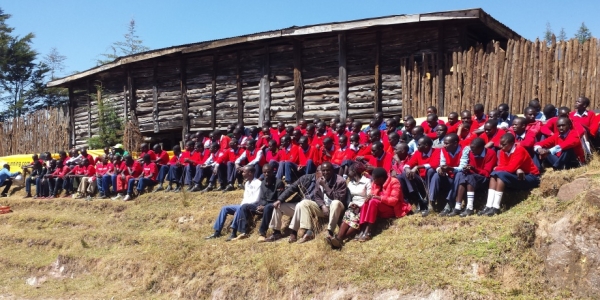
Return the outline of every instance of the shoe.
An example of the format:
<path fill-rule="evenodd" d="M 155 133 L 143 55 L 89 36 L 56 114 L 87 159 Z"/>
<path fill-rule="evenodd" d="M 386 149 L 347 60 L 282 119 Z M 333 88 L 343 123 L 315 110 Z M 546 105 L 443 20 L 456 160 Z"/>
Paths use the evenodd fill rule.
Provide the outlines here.
<path fill-rule="evenodd" d="M 355 235 L 354 240 L 356 241 L 360 241 L 360 239 L 364 234 L 364 232 L 359 232 L 359 233 Z"/>
<path fill-rule="evenodd" d="M 266 238 L 267 239 L 264 235 L 259 235 L 258 239 L 257 240 L 258 243 L 261 243 L 266 242 Z"/>
<path fill-rule="evenodd" d="M 444 210 L 442 210 L 439 214 L 439 216 L 447 216 L 450 212 L 451 214 L 451 210 L 448 208 L 444 208 Z"/>
<path fill-rule="evenodd" d="M 3 194 L 0 194 L 0 197 L 5 198 L 9 196 L 5 193 L 1 193 Z"/>
<path fill-rule="evenodd" d="M 205 189 L 201 191 L 203 193 L 213 191 L 214 187 L 212 184 L 209 184 Z"/>
<path fill-rule="evenodd" d="M 234 189 L 233 185 L 229 184 L 228 184 L 223 191 L 224 192 L 233 191 Z"/>
<path fill-rule="evenodd" d="M 72 195 L 68 193 L 67 193 L 61 198 L 70 198 Z"/>
<path fill-rule="evenodd" d="M 122 199 L 123 196 L 120 194 L 118 194 L 114 197 L 110 199 L 113 200 L 118 200 Z"/>
<path fill-rule="evenodd" d="M 326 235 L 323 237 L 326 244 L 330 245 L 329 246 L 333 247 L 332 242 L 332 237 L 327 234 L 328 235 Z"/>
<path fill-rule="evenodd" d="M 92 201 L 92 197 L 91 196 L 87 196 L 85 199 L 85 201 Z"/>
<path fill-rule="evenodd" d="M 207 239 L 215 239 L 221 237 L 221 234 L 218 232 L 214 232 L 213 234 L 205 238 L 205 239 L 209 240 Z"/>
<path fill-rule="evenodd" d="M 241 240 L 249 238 L 249 235 L 245 233 L 243 233 L 239 235 L 235 238 L 231 240 L 235 241 Z"/>
<path fill-rule="evenodd" d="M 466 210 L 462 212 L 459 216 L 461 217 L 465 217 L 470 216 L 474 214 L 474 211 L 470 209 L 466 209 Z"/>
<path fill-rule="evenodd" d="M 488 212 L 491 208 L 486 206 L 483 210 L 481 210 L 476 214 L 480 216 L 481 216 L 488 213 Z"/>
<path fill-rule="evenodd" d="M 239 185 L 238 183 L 236 188 L 240 190 L 244 190 L 244 185 L 240 184 Z"/>
<path fill-rule="evenodd" d="M 220 185 L 220 188 L 219 186 L 218 191 L 225 191 L 226 190 L 226 186 L 222 185 Z"/>
<path fill-rule="evenodd" d="M 196 184 L 188 191 L 193 192 L 203 191 L 202 190 L 202 186 L 200 184 Z"/>
<path fill-rule="evenodd" d="M 105 195 L 100 195 L 100 199 L 109 199 L 109 197 Z"/>
<path fill-rule="evenodd" d="M 186 192 L 187 190 L 188 192 L 192 190 L 194 186 L 195 185 L 190 185 L 186 188 Z"/>
<path fill-rule="evenodd" d="M 282 235 L 279 233 L 275 233 L 277 234 L 273 234 L 269 236 L 269 237 L 265 239 L 265 242 L 274 242 L 282 238 Z"/>
<path fill-rule="evenodd" d="M 123 198 L 123 201 L 128 201 L 133 200 L 131 196 L 128 194 Z"/>
<path fill-rule="evenodd" d="M 485 215 L 490 216 L 490 217 L 496 215 L 500 214 L 500 209 L 494 208 L 490 208 L 486 214 L 485 212 Z"/>
<path fill-rule="evenodd" d="M 305 233 L 303 237 L 296 242 L 300 244 L 313 240 L 315 238 L 314 233 L 310 232 L 312 233 Z"/>
<path fill-rule="evenodd" d="M 172 186 L 170 185 L 169 184 L 165 190 L 164 188 L 164 192 L 168 192 L 172 191 Z"/>
<path fill-rule="evenodd" d="M 54 195 L 50 195 L 47 199 L 52 199 L 56 197 Z"/>
<path fill-rule="evenodd" d="M 423 217 L 427 217 L 429 215 L 430 211 L 428 210 L 422 210 L 421 212 L 421 216 Z"/>
<path fill-rule="evenodd" d="M 154 189 L 153 192 L 154 193 L 161 191 L 165 190 L 164 189 L 162 185 L 160 185 Z"/>
<path fill-rule="evenodd" d="M 293 243 L 297 242 L 297 233 L 291 233 L 288 238 L 288 243 Z"/>
<path fill-rule="evenodd" d="M 33 196 L 29 193 L 23 198 L 30 198 Z"/>
<path fill-rule="evenodd" d="M 447 213 L 447 217 L 452 217 L 460 215 L 461 211 L 462 210 L 454 209 L 453 211 L 448 214 Z"/>
<path fill-rule="evenodd" d="M 225 240 L 228 242 L 233 240 L 236 239 L 236 235 L 233 233 Z"/>
<path fill-rule="evenodd" d="M 177 186 L 172 192 L 176 193 L 181 192 L 181 187 L 179 186 Z"/>
<path fill-rule="evenodd" d="M 336 237 L 334 237 L 329 240 L 331 245 L 333 249 L 341 249 L 342 247 L 342 241 L 339 240 L 336 235 Z"/>
<path fill-rule="evenodd" d="M 370 233 L 366 233 L 364 234 L 360 237 L 358 241 L 361 242 L 365 242 L 371 240 L 372 238 Z"/>

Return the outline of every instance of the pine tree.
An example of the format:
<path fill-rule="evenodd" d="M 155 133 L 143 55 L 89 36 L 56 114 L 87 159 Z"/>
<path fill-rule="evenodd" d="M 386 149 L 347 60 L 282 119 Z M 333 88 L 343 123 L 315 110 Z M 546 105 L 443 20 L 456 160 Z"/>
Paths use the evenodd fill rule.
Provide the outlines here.
<path fill-rule="evenodd" d="M 561 30 L 557 38 L 558 38 L 558 40 L 562 42 L 567 40 L 567 36 L 564 28 L 561 28 Z"/>
<path fill-rule="evenodd" d="M 544 35 L 544 39 L 546 42 L 548 46 L 550 46 L 552 42 L 552 38 L 554 35 L 554 34 L 551 28 L 551 25 L 548 21 L 546 24 L 546 29 Z"/>
<path fill-rule="evenodd" d="M 143 44 L 143 40 L 137 35 L 136 30 L 136 24 L 134 19 L 131 19 L 129 23 L 127 32 L 124 36 L 124 41 L 119 41 L 115 42 L 109 46 L 110 53 L 104 54 L 101 55 L 105 58 L 97 60 L 98 65 L 105 64 L 113 61 L 117 58 L 121 56 L 125 56 L 139 53 L 144 52 L 150 49 Z"/>
<path fill-rule="evenodd" d="M 575 38 L 582 44 L 584 43 L 592 37 L 592 34 L 588 27 L 586 26 L 584 22 L 582 22 L 582 23 L 574 37 Z"/>
<path fill-rule="evenodd" d="M 43 101 L 39 104 L 39 108 L 56 107 L 62 106 L 68 103 L 68 89 L 64 88 L 54 87 L 47 88 L 44 92 Z M 61 75 L 65 68 L 64 60 L 66 60 L 66 56 L 61 55 L 56 48 L 52 48 L 48 54 L 43 58 L 43 62 L 48 66 L 49 72 L 49 80 L 53 80 L 57 79 Z"/>

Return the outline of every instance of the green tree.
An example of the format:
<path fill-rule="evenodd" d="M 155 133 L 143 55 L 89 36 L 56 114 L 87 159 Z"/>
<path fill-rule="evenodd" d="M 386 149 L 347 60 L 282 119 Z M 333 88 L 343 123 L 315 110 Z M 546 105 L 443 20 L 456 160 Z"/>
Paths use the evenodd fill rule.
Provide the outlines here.
<path fill-rule="evenodd" d="M 561 28 L 561 30 L 557 38 L 558 38 L 558 40 L 562 42 L 562 41 L 566 41 L 567 40 L 567 36 L 564 28 Z"/>
<path fill-rule="evenodd" d="M 109 53 L 103 54 L 101 55 L 103 58 L 97 60 L 97 64 L 100 65 L 108 63 L 113 61 L 117 58 L 121 56 L 125 56 L 139 53 L 144 52 L 149 50 L 148 46 L 143 45 L 143 40 L 137 35 L 136 30 L 136 24 L 134 19 L 131 19 L 128 26 L 127 32 L 124 36 L 124 41 L 119 41 L 112 43 L 109 47 Z"/>
<path fill-rule="evenodd" d="M 61 55 L 56 48 L 52 48 L 48 54 L 44 56 L 43 61 L 48 67 L 49 70 L 48 75 L 48 80 L 53 80 L 57 79 L 61 75 L 65 68 L 64 60 L 66 60 L 66 56 Z M 64 88 L 53 87 L 45 89 L 42 103 L 40 103 L 40 107 L 56 107 L 65 105 L 69 102 L 68 95 L 68 89 Z"/>
<path fill-rule="evenodd" d="M 554 35 L 554 33 L 551 28 L 551 25 L 548 21 L 546 24 L 546 29 L 544 33 L 544 39 L 548 46 L 551 45 L 552 39 L 552 38 Z"/>
<path fill-rule="evenodd" d="M 583 21 L 581 25 L 579 28 L 574 37 L 575 38 L 582 44 L 584 43 L 591 38 L 592 38 L 592 34 L 588 27 L 586 26 L 584 22 Z"/>
<path fill-rule="evenodd" d="M 98 107 L 98 134 L 95 136 L 88 139 L 88 146 L 92 149 L 101 149 L 105 147 L 114 145 L 123 141 L 123 121 L 118 116 L 113 106 L 107 104 L 102 101 L 101 96 L 103 89 L 101 85 L 95 86 L 100 93 L 98 94 L 90 94 L 91 99 L 97 103 Z M 100 98 L 97 96 L 100 95 Z"/>

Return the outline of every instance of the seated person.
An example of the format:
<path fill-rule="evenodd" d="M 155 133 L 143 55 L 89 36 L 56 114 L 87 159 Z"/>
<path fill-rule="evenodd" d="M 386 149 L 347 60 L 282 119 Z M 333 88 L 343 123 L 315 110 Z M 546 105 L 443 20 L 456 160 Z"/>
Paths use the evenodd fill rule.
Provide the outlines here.
<path fill-rule="evenodd" d="M 577 99 L 575 103 L 575 111 L 570 112 L 569 116 L 571 120 L 575 123 L 579 123 L 587 130 L 589 130 L 592 124 L 592 122 L 595 117 L 595 113 L 591 110 L 586 110 L 590 104 L 590 100 L 586 97 L 582 96 Z"/>
<path fill-rule="evenodd" d="M 130 154 L 124 157 L 124 163 L 120 169 L 117 175 L 117 196 L 113 197 L 112 200 L 119 200 L 125 198 L 129 200 L 133 191 L 133 184 L 138 177 L 143 173 L 143 169 L 141 164 L 137 161 L 132 158 Z M 126 193 L 126 196 L 122 195 Z M 125 197 L 128 195 L 129 197 Z"/>
<path fill-rule="evenodd" d="M 488 115 L 487 117 L 484 111 L 484 106 L 481 104 L 475 104 L 473 109 L 472 124 L 471 131 L 478 131 L 477 134 L 479 134 L 483 132 L 483 128 L 484 124 L 488 121 Z M 464 123 L 464 118 L 463 121 Z"/>
<path fill-rule="evenodd" d="M 116 184 L 116 177 L 120 169 L 124 168 L 122 158 L 119 153 L 116 155 L 111 155 L 111 160 L 110 165 L 107 169 L 106 173 L 102 177 L 102 189 L 104 192 L 104 196 L 100 199 L 105 199 L 109 198 L 112 194 L 116 194 L 117 185 Z M 113 192 L 111 195 L 110 187 L 113 186 Z"/>
<path fill-rule="evenodd" d="M 186 142 L 186 147 L 181 156 L 181 160 L 183 167 L 183 185 L 187 185 L 190 191 L 192 187 L 192 181 L 195 175 L 196 166 L 203 162 L 202 156 L 204 153 L 204 148 L 202 143 L 192 141 Z"/>
<path fill-rule="evenodd" d="M 95 193 L 96 189 L 96 181 L 95 183 L 96 178 L 95 173 L 96 175 L 96 170 L 95 166 L 89 164 L 89 160 L 86 159 L 82 160 L 82 165 L 78 167 L 84 172 L 80 175 L 75 176 L 80 176 L 80 180 L 77 191 L 76 198 L 86 198 L 87 200 L 91 200 L 91 196 Z"/>
<path fill-rule="evenodd" d="M 395 147 L 400 141 L 400 135 L 396 132 L 392 132 L 387 135 L 387 140 L 388 140 L 387 144 L 384 144 L 384 151 L 393 155 Z"/>
<path fill-rule="evenodd" d="M 441 124 L 437 121 L 439 121 L 437 114 L 429 114 L 427 117 L 426 121 L 422 122 L 421 127 L 423 128 L 424 134 L 434 140 L 437 136 L 436 131 L 438 126 L 444 124 L 443 123 Z"/>
<path fill-rule="evenodd" d="M 525 118 L 522 117 L 518 117 L 514 119 L 512 127 L 508 132 L 515 136 L 516 143 L 527 149 L 529 153 L 533 153 L 533 147 L 536 141 L 536 132 L 533 130 L 527 130 L 527 123 Z"/>
<path fill-rule="evenodd" d="M 290 166 L 287 166 L 287 164 L 293 164 L 297 167 L 299 160 L 299 146 L 293 145 L 290 136 L 285 135 L 280 138 L 281 145 L 281 149 L 277 152 L 279 161 L 278 164 L 278 168 L 276 168 L 276 179 L 281 180 L 285 175 L 285 180 L 288 184 L 292 182 L 293 177 L 291 169 L 294 169 Z M 289 173 L 285 173 L 287 169 Z M 273 166 L 272 164 L 272 169 L 274 169 Z"/>
<path fill-rule="evenodd" d="M 5 187 L 0 195 L 0 197 L 8 197 L 8 193 L 15 177 L 22 174 L 21 172 L 17 172 L 11 173 L 10 170 L 10 165 L 4 163 L 2 171 L 1 169 L 0 172 L 0 187 Z"/>
<path fill-rule="evenodd" d="M 361 162 L 356 162 L 349 167 L 348 175 L 349 179 L 347 183 L 350 201 L 345 213 L 337 235 L 334 238 L 324 239 L 330 244 L 333 249 L 339 249 L 343 246 L 343 241 L 348 237 L 354 236 L 360 232 L 360 210 L 368 196 L 371 194 L 371 179 L 363 175 L 365 174 L 366 168 Z"/>
<path fill-rule="evenodd" d="M 154 190 L 154 192 L 163 191 L 168 192 L 172 190 L 173 183 L 176 183 L 176 188 L 180 188 L 180 181 L 183 173 L 183 169 L 181 164 L 180 159 L 182 152 L 180 146 L 177 145 L 173 147 L 173 156 L 169 160 L 167 164 L 160 166 L 159 173 L 157 179 L 157 186 Z M 163 188 L 163 183 L 166 178 L 168 183 L 166 189 Z"/>
<path fill-rule="evenodd" d="M 233 191 L 234 189 L 234 185 L 237 179 L 237 189 L 243 189 L 241 171 L 238 174 L 238 169 L 236 168 L 235 161 L 246 151 L 238 146 L 238 142 L 236 139 L 232 139 L 229 144 L 230 148 L 227 152 L 228 157 L 226 165 L 227 171 L 227 185 L 225 188 L 224 192 Z"/>
<path fill-rule="evenodd" d="M 403 142 L 407 143 L 407 144 L 414 140 L 413 131 L 413 130 L 416 126 L 416 121 L 412 118 L 410 118 L 405 120 L 403 133 L 402 134 L 399 141 Z"/>
<path fill-rule="evenodd" d="M 46 168 L 43 168 L 43 165 L 40 160 L 34 160 L 31 166 L 31 171 L 25 181 L 25 185 L 26 195 L 24 198 L 28 198 L 32 197 L 31 191 L 31 187 L 32 183 L 36 185 L 36 195 L 41 193 L 40 186 L 40 182 L 45 174 Z"/>
<path fill-rule="evenodd" d="M 496 150 L 500 148 L 499 142 L 501 138 L 506 132 L 502 129 L 498 129 L 498 122 L 490 117 L 491 119 L 486 122 L 484 126 L 484 132 L 479 136 L 484 140 L 486 144 L 485 148 Z"/>
<path fill-rule="evenodd" d="M 236 159 L 235 164 L 236 170 L 241 172 L 245 166 L 255 165 L 255 170 L 262 170 L 262 168 L 265 164 L 264 152 L 259 149 L 257 149 L 255 140 L 250 138 L 246 142 L 246 150 L 242 152 L 240 156 Z M 261 173 L 258 171 L 255 172 L 255 178 L 259 177 Z"/>
<path fill-rule="evenodd" d="M 429 215 L 429 209 L 428 204 L 429 200 L 426 194 L 432 176 L 439 165 L 440 159 L 440 149 L 436 149 L 432 148 L 432 140 L 425 136 L 419 139 L 417 149 L 404 168 L 404 172 L 397 177 L 402 184 L 402 194 L 406 202 L 410 203 L 409 199 L 416 199 L 420 210 L 423 217 Z"/>
<path fill-rule="evenodd" d="M 329 219 L 328 226 L 328 233 L 331 237 L 344 210 L 344 203 L 341 201 L 346 201 L 346 182 L 341 176 L 334 174 L 332 164 L 327 162 L 320 166 L 321 169 L 314 174 L 308 174 L 301 177 L 293 183 L 287 186 L 285 190 L 279 195 L 278 200 L 273 204 L 274 208 L 271 220 L 270 227 L 273 231 L 272 235 L 265 241 L 272 242 L 281 238 L 281 219 L 283 215 L 291 216 L 292 219 L 289 227 L 292 231 L 289 237 L 288 242 L 292 243 L 297 241 L 303 243 L 314 239 L 313 225 L 316 217 L 325 217 Z M 297 240 L 297 233 L 299 229 L 305 229 L 305 235 L 299 240 Z M 289 202 L 284 201 L 295 193 L 295 195 Z"/>
<path fill-rule="evenodd" d="M 257 208 L 261 197 L 261 186 L 262 182 L 257 178 L 254 177 L 255 171 L 255 165 L 245 166 L 242 172 L 242 176 L 246 181 L 244 189 L 244 193 L 242 201 L 240 205 L 231 205 L 223 206 L 213 227 L 214 233 L 205 239 L 213 239 L 221 236 L 221 231 L 225 223 L 227 215 L 234 215 L 234 219 L 231 224 L 232 232 L 227 241 L 244 238 L 248 236 L 244 233 L 241 238 L 237 238 L 237 229 L 246 231 L 246 219 L 244 213 L 240 210 L 243 204 L 254 204 Z"/>
<path fill-rule="evenodd" d="M 486 206 L 482 211 L 478 212 L 478 215 L 494 216 L 500 213 L 501 198 L 506 187 L 519 190 L 529 190 L 538 187 L 540 182 L 539 175 L 539 171 L 533 162 L 526 149 L 516 144 L 514 135 L 507 133 L 502 136 L 500 143 L 502 145 L 498 155 L 499 158 L 497 167 L 491 173 Z"/>
<path fill-rule="evenodd" d="M 315 163 L 315 158 L 317 149 L 309 144 L 309 139 L 305 136 L 299 139 L 300 145 L 298 151 L 299 154 L 298 165 L 293 164 L 286 164 L 285 174 L 291 173 L 293 177 L 296 174 L 302 174 L 306 175 L 315 173 L 317 167 Z M 291 168 L 288 170 L 287 168 Z"/>
<path fill-rule="evenodd" d="M 158 170 L 160 171 L 162 167 L 162 166 L 166 166 L 169 164 L 169 160 L 170 158 L 168 153 L 161 148 L 163 147 L 159 144 L 155 144 L 153 147 L 153 151 L 156 155 L 156 159 L 153 161 L 156 165 Z M 198 142 L 202 143 L 201 141 Z"/>
<path fill-rule="evenodd" d="M 420 126 L 415 126 L 412 130 L 412 139 L 409 143 L 408 141 L 407 143 L 409 147 L 409 152 L 411 155 L 416 151 L 418 147 L 417 145 L 420 138 L 424 136 L 424 131 L 422 127 Z"/>
<path fill-rule="evenodd" d="M 365 156 L 364 159 L 360 160 L 357 159 L 357 161 L 362 161 L 365 165 L 368 172 L 370 172 L 374 169 L 379 167 L 387 170 L 391 170 L 393 155 L 384 151 L 382 142 L 374 142 L 371 146 L 371 151 L 370 155 Z"/>
<path fill-rule="evenodd" d="M 441 195 L 446 202 L 445 209 L 440 214 L 440 216 L 445 216 L 452 212 L 450 204 L 451 200 L 450 192 L 454 184 L 455 175 L 462 170 L 468 161 L 468 154 L 459 144 L 457 134 L 448 134 L 444 139 L 444 146 L 441 150 L 439 166 L 436 168 L 436 172 L 431 178 L 429 185 L 429 193 L 430 201 L 437 201 L 440 195 Z"/>
<path fill-rule="evenodd" d="M 151 158 L 152 161 L 155 161 L 157 158 L 157 156 L 155 152 L 148 147 L 150 146 L 146 143 L 142 143 L 140 146 L 140 150 L 139 157 L 137 160 L 141 163 L 143 162 L 143 158 L 145 154 L 149 154 Z"/>
<path fill-rule="evenodd" d="M 47 165 L 45 164 L 42 166 L 44 175 L 40 175 L 40 180 L 38 181 L 38 185 L 36 185 L 36 191 L 37 195 L 33 197 L 39 199 L 44 199 L 50 196 L 50 191 L 48 179 L 46 175 L 53 173 L 56 169 L 57 160 L 52 159 L 51 156 L 46 156 L 51 158 L 47 161 Z"/>
<path fill-rule="evenodd" d="M 144 190 L 149 187 L 153 186 L 157 184 L 158 169 L 156 165 L 149 154 L 144 154 L 143 158 L 142 168 L 142 172 L 137 178 L 133 178 L 129 179 L 128 186 L 127 194 L 123 200 L 128 201 L 133 200 L 133 189 L 135 185 L 135 181 L 137 180 L 137 187 L 136 189 L 139 195 L 143 194 Z"/>
<path fill-rule="evenodd" d="M 360 231 L 358 239 L 361 243 L 370 240 L 372 233 L 374 224 L 377 219 L 388 218 L 400 218 L 407 215 L 411 212 L 411 206 L 403 200 L 402 190 L 399 182 L 397 178 L 389 176 L 387 172 L 384 168 L 375 168 L 372 173 L 372 177 L 373 181 L 371 187 L 371 194 L 367 195 L 365 202 L 361 207 L 360 216 Z"/>
<path fill-rule="evenodd" d="M 354 158 L 354 154 L 355 152 L 351 150 L 348 146 L 348 139 L 346 135 L 339 137 L 339 146 L 332 155 L 331 162 L 334 168 L 338 170 L 338 175 L 343 176 L 341 177 L 347 178 L 347 172 L 349 167 L 352 163 L 351 162 Z"/>
<path fill-rule="evenodd" d="M 443 142 L 445 137 L 448 132 L 448 129 L 446 125 L 438 125 L 436 128 L 435 134 L 436 134 L 434 138 L 432 138 L 433 140 L 433 148 L 443 148 L 444 146 L 444 142 Z"/>
<path fill-rule="evenodd" d="M 449 206 L 454 207 L 453 211 L 447 214 L 448 217 L 459 215 L 461 217 L 469 216 L 474 214 L 474 203 L 475 191 L 488 187 L 490 175 L 497 163 L 497 156 L 495 151 L 485 148 L 485 142 L 480 138 L 475 138 L 463 152 L 468 153 L 468 163 L 463 167 L 461 171 L 455 173 L 454 184 L 449 196 Z M 466 210 L 462 211 L 462 201 L 466 192 L 467 198 Z"/>
<path fill-rule="evenodd" d="M 210 156 L 201 166 L 197 171 L 198 171 L 194 180 L 200 179 L 199 181 L 195 181 L 195 185 L 192 191 L 198 191 L 200 182 L 204 178 L 210 176 L 208 180 L 208 185 L 202 192 L 209 192 L 215 189 L 216 183 L 218 178 L 220 185 L 220 191 L 224 191 L 226 186 L 227 163 L 230 156 L 225 152 L 228 150 L 222 150 L 219 144 L 213 142 L 210 147 Z"/>
<path fill-rule="evenodd" d="M 546 162 L 552 166 L 554 170 L 575 168 L 580 166 L 585 163 L 585 153 L 577 133 L 572 128 L 572 122 L 569 118 L 561 117 L 557 120 L 558 133 L 540 142 L 536 143 L 534 147 L 536 155 L 534 155 L 534 161 L 538 167 L 542 166 L 542 162 Z"/>
<path fill-rule="evenodd" d="M 458 130 L 459 126 L 463 123 L 459 120 L 459 116 L 457 112 L 451 112 L 448 116 L 448 120 L 445 125 L 447 126 L 447 133 L 454 133 L 458 134 Z"/>
<path fill-rule="evenodd" d="M 408 145 L 405 143 L 399 143 L 396 147 L 394 152 L 394 156 L 392 160 L 391 165 L 390 176 L 396 177 L 402 174 L 405 166 L 408 162 L 410 158 L 408 151 Z"/>
<path fill-rule="evenodd" d="M 113 167 L 112 163 L 108 162 L 107 156 L 105 155 L 101 155 L 97 161 L 97 163 L 95 166 L 96 170 L 95 175 L 95 181 L 99 195 L 100 198 L 107 198 L 106 193 L 104 190 L 103 178 L 107 173 L 108 171 L 113 169 Z"/>
<path fill-rule="evenodd" d="M 64 180 L 64 179 L 71 169 L 68 165 L 63 165 L 63 160 L 58 160 L 57 162 L 56 169 L 51 173 L 44 175 L 48 179 L 49 191 L 49 198 L 55 198 L 59 196 L 62 190 L 62 189 L 66 189 L 66 183 L 69 182 Z"/>
<path fill-rule="evenodd" d="M 513 122 L 516 117 L 516 116 L 511 114 L 509 106 L 505 103 L 503 103 L 498 106 L 497 110 L 499 114 L 498 123 L 498 128 L 503 130 L 506 131 L 511 127 Z"/>

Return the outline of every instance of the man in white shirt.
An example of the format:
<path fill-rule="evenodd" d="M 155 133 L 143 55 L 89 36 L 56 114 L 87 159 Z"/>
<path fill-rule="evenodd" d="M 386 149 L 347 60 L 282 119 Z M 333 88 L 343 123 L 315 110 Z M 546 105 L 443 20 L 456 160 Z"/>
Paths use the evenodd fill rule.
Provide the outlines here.
<path fill-rule="evenodd" d="M 240 216 L 242 212 L 240 209 L 243 204 L 254 204 L 259 202 L 261 198 L 261 181 L 255 177 L 255 165 L 249 165 L 244 168 L 242 175 L 246 182 L 245 181 L 244 195 L 240 205 L 231 205 L 223 206 L 218 217 L 217 218 L 213 227 L 215 231 L 212 235 L 205 238 L 208 239 L 213 239 L 221 236 L 221 231 L 224 225 L 227 215 L 235 215 L 231 225 L 232 231 L 231 235 L 227 238 L 227 242 L 237 238 L 237 229 L 243 230 L 246 228 L 238 228 Z M 244 233 L 243 237 L 247 237 Z"/>

